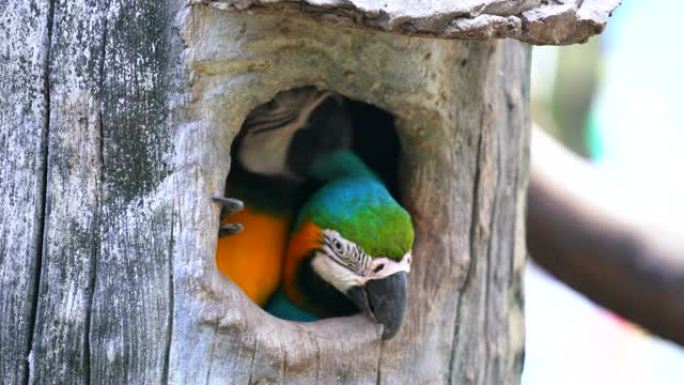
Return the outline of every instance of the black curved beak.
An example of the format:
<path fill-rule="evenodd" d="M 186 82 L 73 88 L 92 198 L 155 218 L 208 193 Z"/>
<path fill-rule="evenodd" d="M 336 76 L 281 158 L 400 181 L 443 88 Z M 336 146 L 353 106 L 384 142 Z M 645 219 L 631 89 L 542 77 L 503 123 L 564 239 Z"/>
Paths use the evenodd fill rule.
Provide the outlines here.
<path fill-rule="evenodd" d="M 361 310 L 383 326 L 383 330 L 382 339 L 391 339 L 398 331 L 402 323 L 406 305 L 407 275 L 405 272 L 399 272 L 385 278 L 372 280 L 368 281 L 364 286 L 356 286 L 349 289 L 346 294 Z"/>

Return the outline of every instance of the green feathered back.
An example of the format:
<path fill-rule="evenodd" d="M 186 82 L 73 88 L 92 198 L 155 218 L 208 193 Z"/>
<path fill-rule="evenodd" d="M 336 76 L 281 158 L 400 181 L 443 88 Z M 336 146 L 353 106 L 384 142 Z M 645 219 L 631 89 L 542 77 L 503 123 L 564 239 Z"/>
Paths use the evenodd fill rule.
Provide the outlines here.
<path fill-rule="evenodd" d="M 339 151 L 317 160 L 312 169 L 313 176 L 328 182 L 316 192 L 302 209 L 296 228 L 308 218 L 323 229 L 329 229 L 337 231 L 345 238 L 356 243 L 373 257 L 387 257 L 398 260 L 413 247 L 414 231 L 409 214 L 394 199 L 383 184 L 365 165 L 355 154 L 345 151 Z"/>

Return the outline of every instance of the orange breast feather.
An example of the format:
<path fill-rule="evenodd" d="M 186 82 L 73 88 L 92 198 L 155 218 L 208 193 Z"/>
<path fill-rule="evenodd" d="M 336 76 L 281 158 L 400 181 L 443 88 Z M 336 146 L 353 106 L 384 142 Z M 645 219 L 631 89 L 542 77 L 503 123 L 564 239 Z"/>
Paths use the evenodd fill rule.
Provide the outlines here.
<path fill-rule="evenodd" d="M 240 287 L 257 305 L 264 306 L 270 297 L 279 285 L 288 234 L 290 217 L 279 218 L 260 212 L 253 211 L 247 206 L 243 211 L 228 217 L 225 221 L 244 224 L 244 229 L 241 233 L 224 237 L 218 240 L 216 259 L 218 269 Z"/>
<path fill-rule="evenodd" d="M 285 260 L 285 264 L 283 272 L 284 286 L 285 291 L 288 298 L 301 307 L 308 308 L 307 303 L 297 288 L 296 276 L 297 270 L 303 259 L 309 255 L 311 251 L 317 249 L 320 245 L 321 230 L 317 225 L 310 221 L 306 221 L 300 227 L 290 240 Z"/>

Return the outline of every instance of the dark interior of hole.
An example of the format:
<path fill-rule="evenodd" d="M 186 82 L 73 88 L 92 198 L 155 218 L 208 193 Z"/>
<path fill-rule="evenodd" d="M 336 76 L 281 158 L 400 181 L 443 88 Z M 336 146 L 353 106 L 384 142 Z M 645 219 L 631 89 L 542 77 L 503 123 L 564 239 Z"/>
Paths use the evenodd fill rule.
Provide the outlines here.
<path fill-rule="evenodd" d="M 324 147 L 331 144 L 326 142 L 326 138 L 333 137 L 338 134 L 337 125 L 351 124 L 351 149 L 384 183 L 391 194 L 398 200 L 397 166 L 400 153 L 399 141 L 395 129 L 393 115 L 373 105 L 336 95 L 325 100 L 313 111 L 308 120 L 308 125 L 326 125 L 331 133 L 323 138 L 310 138 L 304 135 L 295 136 L 290 146 L 299 156 L 289 160 L 292 169 L 299 173 L 304 173 L 317 154 L 306 151 L 312 147 Z M 259 184 L 259 200 L 266 202 L 275 194 L 280 194 L 290 189 L 290 183 L 279 177 L 257 176 L 251 180 Z M 241 166 L 237 152 L 243 144 L 245 132 L 244 127 L 233 143 L 231 171 L 227 181 L 228 185 L 238 183 L 244 175 L 250 174 Z M 293 204 L 295 213 L 311 194 L 319 188 L 321 183 L 312 179 L 307 179 L 297 187 Z M 331 286 L 329 291 L 320 291 L 332 301 L 339 301 L 338 307 L 340 311 L 333 315 L 344 315 L 358 311 L 345 296 L 335 295 L 335 290 Z M 261 106 L 273 107 L 273 101 Z"/>
<path fill-rule="evenodd" d="M 397 200 L 398 180 L 398 162 L 400 149 L 399 142 L 394 125 L 394 117 L 389 113 L 373 105 L 345 98 L 345 104 L 352 120 L 353 130 L 353 137 L 352 148 L 364 161 L 383 181 Z"/>

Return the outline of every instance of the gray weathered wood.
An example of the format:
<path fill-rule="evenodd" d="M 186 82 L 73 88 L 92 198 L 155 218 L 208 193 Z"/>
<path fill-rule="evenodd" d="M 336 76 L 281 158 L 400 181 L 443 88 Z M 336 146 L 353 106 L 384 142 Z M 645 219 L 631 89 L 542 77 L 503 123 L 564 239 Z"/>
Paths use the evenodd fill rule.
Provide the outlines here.
<path fill-rule="evenodd" d="M 512 38 L 535 44 L 570 44 L 584 41 L 603 30 L 612 11 L 620 4 L 620 0 L 448 0 L 433 1 L 390 0 L 191 0 L 196 3 L 208 4 L 220 9 L 235 11 L 272 11 L 311 15 L 318 20 L 337 25 L 357 26 L 374 30 L 389 31 L 404 34 L 463 39 Z"/>
<path fill-rule="evenodd" d="M 34 311 L 35 294 L 40 257 L 44 201 L 47 118 L 48 110 L 45 70 L 48 58 L 50 3 L 46 1 L 5 0 L 0 3 L 0 279 L 0 378 L 3 384 L 23 384 L 28 378 L 28 358 Z"/>
<path fill-rule="evenodd" d="M 3 3 L 0 31 L 17 38 L 0 41 L 6 71 L 0 75 L 0 90 L 12 97 L 0 100 L 2 153 L 0 172 L 0 265 L 2 318 L 0 372 L 8 383 L 244 383 L 399 384 L 404 383 L 509 384 L 518 383 L 523 337 L 520 289 L 524 249 L 523 208 L 527 170 L 527 99 L 529 48 L 519 41 L 452 41 L 413 37 L 317 22 L 314 18 L 274 12 L 234 13 L 201 4 L 188 5 L 180 1 L 62 0 L 47 4 Z M 401 179 L 403 202 L 413 215 L 417 232 L 406 322 L 396 339 L 381 342 L 379 327 L 362 316 L 300 324 L 274 319 L 252 303 L 216 269 L 214 261 L 219 208 L 210 198 L 222 192 L 230 164 L 229 147 L 248 111 L 281 90 L 310 83 L 382 107 L 395 114 L 402 146 Z"/>
<path fill-rule="evenodd" d="M 101 83 L 101 183 L 99 195 L 99 246 L 94 270 L 94 283 L 89 334 L 90 346 L 90 382 L 96 384 L 150 384 L 165 383 L 174 302 L 171 257 L 175 244 L 174 224 L 175 196 L 171 185 L 168 181 L 171 167 L 173 132 L 169 106 L 175 96 L 174 83 L 179 75 L 175 73 L 179 55 L 172 47 L 181 47 L 172 26 L 177 6 L 174 1 L 117 1 L 110 2 L 107 11 Z"/>
<path fill-rule="evenodd" d="M 98 251 L 98 201 L 100 197 L 101 164 L 100 160 L 101 88 L 101 75 L 106 3 L 99 5 L 82 1 L 56 1 L 54 5 L 49 70 L 50 98 L 50 123 L 48 141 L 48 168 L 43 256 L 31 359 L 31 384 L 61 383 L 86 384 L 89 378 L 89 324 L 95 261 Z"/>
<path fill-rule="evenodd" d="M 130 3 L 122 1 L 55 1 L 49 66 L 50 112 L 45 230 L 42 267 L 31 359 L 31 383 L 161 383 L 166 380 L 172 305 L 170 258 L 173 242 L 172 198 L 155 199 L 154 191 L 168 174 L 170 143 L 168 98 L 174 95 L 168 72 L 176 69 L 167 59 L 177 35 L 171 29 L 175 5 L 153 1 Z"/>

